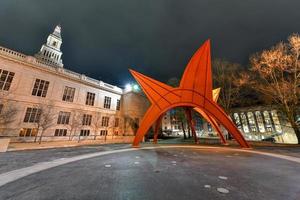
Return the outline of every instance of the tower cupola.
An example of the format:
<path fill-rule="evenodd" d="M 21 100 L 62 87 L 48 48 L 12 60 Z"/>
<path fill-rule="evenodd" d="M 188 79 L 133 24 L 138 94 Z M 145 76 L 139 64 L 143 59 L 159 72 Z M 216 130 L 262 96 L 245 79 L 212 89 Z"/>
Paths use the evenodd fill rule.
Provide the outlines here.
<path fill-rule="evenodd" d="M 52 33 L 48 36 L 47 41 L 45 44 L 43 44 L 40 50 L 35 56 L 39 61 L 45 64 L 57 67 L 63 67 L 62 58 L 61 46 L 62 42 L 61 31 L 61 26 L 59 25 L 57 25 Z"/>

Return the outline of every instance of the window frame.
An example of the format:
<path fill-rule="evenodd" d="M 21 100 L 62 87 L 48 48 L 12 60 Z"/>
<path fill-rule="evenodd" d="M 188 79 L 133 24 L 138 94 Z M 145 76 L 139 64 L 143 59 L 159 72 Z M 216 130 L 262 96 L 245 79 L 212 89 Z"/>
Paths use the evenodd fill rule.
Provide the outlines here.
<path fill-rule="evenodd" d="M 66 86 L 65 86 L 62 98 L 62 101 L 68 102 L 72 102 L 74 101 L 75 91 L 76 89 L 72 87 Z"/>
<path fill-rule="evenodd" d="M 37 128 L 22 128 L 19 133 L 19 137 L 25 137 L 23 138 L 28 137 L 33 137 L 37 136 L 38 132 Z M 29 131 L 31 132 L 28 132 Z"/>
<path fill-rule="evenodd" d="M 86 137 L 90 135 L 90 129 L 81 129 L 80 132 L 80 136 L 82 137 Z"/>
<path fill-rule="evenodd" d="M 111 102 L 112 98 L 108 96 L 105 96 L 104 98 L 104 102 L 103 107 L 107 109 L 110 109 L 111 107 Z"/>
<path fill-rule="evenodd" d="M 9 70 L 0 69 L 0 90 L 7 91 L 9 91 L 10 88 L 15 75 L 15 72 L 7 71 Z"/>
<path fill-rule="evenodd" d="M 117 99 L 116 106 L 116 110 L 119 111 L 120 111 L 121 104 L 121 100 L 119 99 Z"/>
<path fill-rule="evenodd" d="M 104 127 L 108 127 L 109 125 L 109 123 L 110 117 L 106 116 L 102 116 L 101 126 Z"/>
<path fill-rule="evenodd" d="M 44 99 L 47 95 L 47 93 L 49 88 L 50 82 L 42 79 L 36 78 L 35 81 L 32 91 L 32 96 L 44 97 Z"/>
<path fill-rule="evenodd" d="M 31 107 L 27 107 L 23 121 L 25 123 L 38 123 L 40 118 L 41 112 L 42 110 L 38 108 Z"/>
<path fill-rule="evenodd" d="M 69 132 L 67 130 L 69 129 L 55 129 L 55 131 L 54 136 L 57 137 L 63 137 L 67 136 L 67 132 Z"/>
<path fill-rule="evenodd" d="M 90 114 L 83 114 L 82 119 L 82 125 L 85 126 L 90 126 L 92 121 L 92 115 Z"/>
<path fill-rule="evenodd" d="M 87 92 L 86 99 L 86 100 L 85 104 L 90 106 L 94 106 L 95 100 L 95 98 L 96 94 L 91 92 Z"/>
<path fill-rule="evenodd" d="M 71 112 L 60 111 L 58 115 L 57 124 L 66 125 L 68 125 L 70 120 Z"/>

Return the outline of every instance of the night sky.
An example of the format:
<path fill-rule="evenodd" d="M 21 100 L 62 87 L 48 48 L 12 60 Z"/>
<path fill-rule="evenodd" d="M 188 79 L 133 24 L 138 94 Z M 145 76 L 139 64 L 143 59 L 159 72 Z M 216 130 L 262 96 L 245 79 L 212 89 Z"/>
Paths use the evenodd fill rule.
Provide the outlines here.
<path fill-rule="evenodd" d="M 123 86 L 132 79 L 127 68 L 132 68 L 162 81 L 175 76 L 180 78 L 185 66 L 192 55 L 201 44 L 209 37 L 212 41 L 212 56 L 247 65 L 249 56 L 253 53 L 269 47 L 282 40 L 286 40 L 287 36 L 295 32 L 300 33 L 300 0 L 294 0 L 25 0 L 0 0 L 0 45 L 30 55 L 36 53 L 57 24 L 61 24 L 63 41 L 62 47 L 64 67 L 106 82 Z"/>

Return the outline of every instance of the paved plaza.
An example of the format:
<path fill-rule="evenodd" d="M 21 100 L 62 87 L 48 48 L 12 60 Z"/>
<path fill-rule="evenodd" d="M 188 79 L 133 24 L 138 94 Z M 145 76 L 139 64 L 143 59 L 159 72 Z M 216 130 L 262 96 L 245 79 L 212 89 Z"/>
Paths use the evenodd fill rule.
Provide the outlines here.
<path fill-rule="evenodd" d="M 288 155 L 264 153 L 251 151 L 246 151 L 226 147 L 190 145 L 172 145 L 166 144 L 159 146 L 146 145 L 140 149 L 133 149 L 125 144 L 116 145 L 101 145 L 43 150 L 12 152 L 0 154 L 0 199 L 122 199 L 259 199 L 299 199 L 300 195 L 300 159 Z"/>

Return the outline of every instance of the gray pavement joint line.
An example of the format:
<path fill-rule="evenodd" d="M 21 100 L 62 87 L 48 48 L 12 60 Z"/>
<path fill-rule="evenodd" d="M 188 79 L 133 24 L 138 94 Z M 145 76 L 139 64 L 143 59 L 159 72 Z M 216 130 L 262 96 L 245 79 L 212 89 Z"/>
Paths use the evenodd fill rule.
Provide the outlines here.
<path fill-rule="evenodd" d="M 81 160 L 110 154 L 117 153 L 132 151 L 143 150 L 157 149 L 176 148 L 184 148 L 207 149 L 219 149 L 235 151 L 252 153 L 257 154 L 273 157 L 290 161 L 300 163 L 300 158 L 282 155 L 257 151 L 249 150 L 238 149 L 219 147 L 196 146 L 178 145 L 172 145 L 168 146 L 157 146 L 153 147 L 131 148 L 115 150 L 112 150 L 103 152 L 91 153 L 83 155 L 76 156 L 69 158 L 61 158 L 51 161 L 38 163 L 32 166 L 19 169 L 0 174 L 0 187 L 6 184 L 17 180 L 29 175 L 45 170 L 62 165 Z"/>

